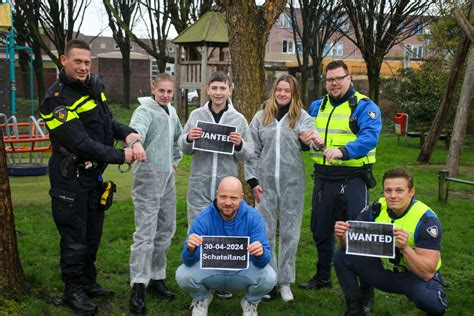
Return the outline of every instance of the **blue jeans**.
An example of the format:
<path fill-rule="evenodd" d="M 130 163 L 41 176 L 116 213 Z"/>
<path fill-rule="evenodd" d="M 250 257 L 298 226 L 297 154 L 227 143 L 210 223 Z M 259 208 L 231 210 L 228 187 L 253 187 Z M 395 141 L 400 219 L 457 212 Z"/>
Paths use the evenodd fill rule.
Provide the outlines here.
<path fill-rule="evenodd" d="M 268 264 L 263 268 L 258 268 L 251 261 L 248 269 L 244 270 L 232 271 L 209 269 L 201 269 L 198 262 L 191 266 L 181 265 L 176 272 L 176 280 L 178 285 L 182 288 L 188 290 L 194 300 L 205 300 L 209 295 L 210 289 L 229 292 L 247 289 L 246 300 L 251 303 L 258 304 L 263 296 L 269 292 L 276 285 L 276 274 L 272 267 Z"/>
<path fill-rule="evenodd" d="M 361 298 L 361 291 L 359 286 L 357 277 L 366 284 L 386 292 L 402 294 L 406 295 L 421 310 L 428 313 L 437 314 L 443 314 L 447 308 L 446 290 L 442 282 L 441 274 L 437 271 L 431 280 L 425 281 L 410 271 L 402 272 L 395 272 L 384 269 L 379 258 L 350 255 L 345 254 L 345 249 L 340 249 L 335 253 L 334 262 L 340 285 L 347 299 L 355 300 Z"/>

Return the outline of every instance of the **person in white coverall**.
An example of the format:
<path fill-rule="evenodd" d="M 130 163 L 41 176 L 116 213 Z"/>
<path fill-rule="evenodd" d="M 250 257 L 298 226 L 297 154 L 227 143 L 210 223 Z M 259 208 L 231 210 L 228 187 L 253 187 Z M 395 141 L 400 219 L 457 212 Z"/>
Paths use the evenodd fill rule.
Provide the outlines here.
<path fill-rule="evenodd" d="M 309 145 L 313 143 L 317 146 L 322 146 L 323 141 L 315 127 L 313 119 L 302 107 L 298 83 L 292 75 L 283 75 L 274 82 L 270 99 L 265 102 L 263 110 L 256 113 L 250 125 L 250 129 L 255 148 L 255 157 L 251 160 L 246 162 L 245 169 L 246 180 L 253 190 L 256 201 L 256 209 L 260 211 L 266 223 L 266 228 L 272 252 L 271 264 L 277 273 L 277 284 L 280 288 L 281 298 L 286 302 L 292 301 L 294 297 L 291 291 L 290 284 L 295 282 L 295 258 L 299 240 L 303 214 L 305 186 L 305 168 L 301 154 L 301 150 L 309 150 Z M 276 238 L 278 225 L 279 227 L 278 256 L 276 252 Z M 273 299 L 276 295 L 276 286 L 266 298 Z"/>
<path fill-rule="evenodd" d="M 132 292 L 129 305 L 132 313 L 141 314 L 145 312 L 145 287 L 151 290 L 158 296 L 165 299 L 174 299 L 175 294 L 168 289 L 164 282 L 166 275 L 166 254 L 176 229 L 176 199 L 175 176 L 176 167 L 182 158 L 182 153 L 179 148 L 178 141 L 182 128 L 175 109 L 170 104 L 174 91 L 174 79 L 169 74 L 163 73 L 157 76 L 151 88 L 154 97 L 147 97 L 139 98 L 140 105 L 133 113 L 130 124 L 140 134 L 147 157 L 146 162 L 137 162 L 134 166 L 134 176 L 132 193 L 135 210 L 135 229 L 130 259 L 130 281 L 132 288 Z"/>
<path fill-rule="evenodd" d="M 253 156 L 254 148 L 248 128 L 248 124 L 244 116 L 234 108 L 229 98 L 232 92 L 232 84 L 229 77 L 223 72 L 219 71 L 211 75 L 205 90 L 211 99 L 205 105 L 193 111 L 185 125 L 179 140 L 180 147 L 185 154 L 193 155 L 189 177 L 187 197 L 187 205 L 188 227 L 190 227 L 195 217 L 215 199 L 215 194 L 218 185 L 222 179 L 228 176 L 237 176 L 238 161 L 247 160 Z M 193 141 L 200 138 L 202 134 L 202 129 L 197 127 L 197 121 L 207 122 L 235 126 L 237 131 L 230 134 L 230 139 L 235 146 L 234 154 L 230 155 L 196 150 L 192 149 Z"/>

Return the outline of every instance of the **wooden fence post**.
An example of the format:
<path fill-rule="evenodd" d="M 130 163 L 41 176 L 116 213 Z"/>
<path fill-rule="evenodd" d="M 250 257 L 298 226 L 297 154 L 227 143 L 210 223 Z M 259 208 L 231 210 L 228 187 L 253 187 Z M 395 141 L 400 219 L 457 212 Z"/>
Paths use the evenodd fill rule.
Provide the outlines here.
<path fill-rule="evenodd" d="M 449 171 L 447 170 L 441 170 L 438 175 L 439 181 L 439 185 L 438 200 L 443 203 L 447 203 L 448 197 L 448 188 L 449 184 L 447 178 L 449 175 Z"/>

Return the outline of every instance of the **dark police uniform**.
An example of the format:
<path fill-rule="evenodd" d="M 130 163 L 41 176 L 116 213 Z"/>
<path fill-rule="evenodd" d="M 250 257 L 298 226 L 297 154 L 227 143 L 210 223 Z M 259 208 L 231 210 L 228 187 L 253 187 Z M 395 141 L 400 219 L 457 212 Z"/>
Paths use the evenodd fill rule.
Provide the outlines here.
<path fill-rule="evenodd" d="M 375 152 L 382 125 L 380 109 L 373 101 L 350 87 L 346 94 L 336 101 L 329 95 L 314 101 L 309 108 L 309 114 L 315 118 L 315 125 L 324 140 L 325 148 L 339 148 L 343 154 L 342 159 L 334 161 L 330 166 L 322 151 L 311 151 L 310 155 L 314 162 L 314 185 L 312 201 L 311 229 L 318 253 L 317 272 L 315 276 L 306 283 L 301 283 L 300 287 L 308 289 L 315 289 L 331 286 L 331 268 L 334 250 L 334 224 L 335 220 L 355 219 L 360 211 L 368 204 L 369 196 L 367 185 L 367 176 L 371 174 L 371 167 L 375 160 Z"/>
<path fill-rule="evenodd" d="M 41 106 L 40 113 L 49 131 L 53 150 L 49 163 L 49 172 L 51 188 L 49 193 L 52 199 L 52 207 L 53 217 L 61 237 L 60 246 L 60 262 L 62 273 L 62 280 L 67 284 L 75 284 L 92 285 L 96 283 L 96 273 L 95 260 L 102 233 L 104 217 L 104 210 L 99 208 L 99 201 L 103 188 L 102 174 L 108 163 L 121 164 L 125 159 L 124 151 L 113 147 L 114 139 L 124 140 L 134 130 L 113 120 L 112 114 L 108 108 L 102 85 L 97 75 L 92 75 L 84 82 L 67 77 L 62 70 L 58 79 L 50 88 Z M 61 173 L 66 159 L 70 158 L 71 153 L 78 156 L 78 166 L 65 176 Z M 93 162 L 92 166 L 86 169 L 85 161 Z"/>
<path fill-rule="evenodd" d="M 433 315 L 442 314 L 447 310 L 446 292 L 439 269 L 441 268 L 441 257 L 437 265 L 437 271 L 431 280 L 425 281 L 410 271 L 402 253 L 397 247 L 395 259 L 377 258 L 345 254 L 345 249 L 341 249 L 336 252 L 334 260 L 337 275 L 341 286 L 347 299 L 354 301 L 361 298 L 362 292 L 358 284 L 357 277 L 366 284 L 390 293 L 404 294 L 415 303 L 418 308 Z M 357 220 L 375 222 L 394 223 L 395 227 L 403 229 L 409 233 L 408 245 L 413 248 L 420 248 L 436 250 L 441 250 L 442 226 L 436 214 L 427 206 L 423 203 L 413 199 L 407 210 L 399 216 L 388 209 L 384 198 L 380 198 L 380 211 L 374 211 L 374 205 L 366 208 L 367 210 L 360 213 Z"/>

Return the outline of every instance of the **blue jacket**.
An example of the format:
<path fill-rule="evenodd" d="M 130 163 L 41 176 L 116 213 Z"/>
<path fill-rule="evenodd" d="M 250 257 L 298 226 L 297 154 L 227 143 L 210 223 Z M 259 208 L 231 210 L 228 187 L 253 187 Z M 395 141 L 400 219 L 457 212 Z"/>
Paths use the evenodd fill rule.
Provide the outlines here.
<path fill-rule="evenodd" d="M 354 141 L 347 144 L 341 149 L 346 151 L 348 156 L 344 158 L 349 159 L 363 157 L 367 155 L 369 151 L 376 147 L 382 127 L 381 112 L 378 106 L 371 100 L 363 99 L 358 104 L 354 110 L 352 117 L 357 117 L 357 122 L 360 129 L 357 135 L 357 139 Z M 317 117 L 323 98 L 319 98 L 312 102 L 309 108 L 308 113 L 313 117 Z M 375 119 L 368 115 L 371 111 L 376 113 Z M 332 102 L 332 106 L 337 106 L 345 102 L 345 99 L 342 103 L 336 103 Z"/>
<path fill-rule="evenodd" d="M 194 233 L 200 236 L 250 236 L 250 244 L 256 241 L 260 241 L 264 249 L 264 254 L 258 257 L 254 256 L 250 256 L 250 260 L 259 268 L 263 268 L 271 260 L 271 253 L 270 248 L 266 234 L 264 221 L 258 211 L 242 201 L 235 217 L 228 221 L 224 220 L 213 202 L 198 215 L 191 225 L 188 236 Z M 185 265 L 190 266 L 199 261 L 200 257 L 200 247 L 197 247 L 191 254 L 187 248 L 187 238 L 182 252 L 182 259 Z"/>

